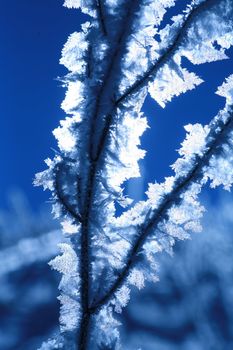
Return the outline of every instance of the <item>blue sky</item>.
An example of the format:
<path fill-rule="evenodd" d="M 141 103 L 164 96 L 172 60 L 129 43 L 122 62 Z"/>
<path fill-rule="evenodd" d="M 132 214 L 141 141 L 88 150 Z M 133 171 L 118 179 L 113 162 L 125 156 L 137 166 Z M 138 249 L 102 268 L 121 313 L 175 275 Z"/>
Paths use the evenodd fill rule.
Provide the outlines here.
<path fill-rule="evenodd" d="M 60 51 L 69 34 L 80 29 L 80 23 L 86 19 L 78 11 L 65 9 L 62 5 L 62 0 L 1 0 L 0 26 L 1 62 L 0 68 L 1 74 L 0 86 L 1 104 L 0 153 L 2 167 L 0 177 L 0 208 L 5 207 L 7 195 L 10 189 L 16 187 L 21 189 L 25 192 L 33 207 L 38 207 L 49 198 L 49 193 L 43 193 L 41 189 L 32 187 L 32 181 L 35 173 L 45 168 L 43 160 L 49 156 L 53 156 L 52 148 L 56 148 L 56 143 L 51 132 L 57 126 L 60 119 L 64 118 L 64 114 L 60 107 L 65 91 L 55 77 L 64 75 L 66 71 L 59 63 Z M 185 134 L 182 125 L 196 122 L 207 123 L 224 104 L 224 99 L 214 94 L 216 88 L 232 70 L 233 50 L 229 50 L 230 60 L 195 66 L 185 60 L 185 66 L 199 74 L 206 82 L 194 90 L 176 98 L 163 109 L 148 98 L 145 105 L 144 110 L 149 120 L 150 129 L 146 131 L 142 139 L 143 148 L 147 150 L 147 155 L 143 163 L 144 175 L 143 182 L 137 179 L 131 182 L 131 190 L 138 198 L 147 181 L 160 180 L 171 173 L 169 166 L 176 158 L 176 151 Z"/>

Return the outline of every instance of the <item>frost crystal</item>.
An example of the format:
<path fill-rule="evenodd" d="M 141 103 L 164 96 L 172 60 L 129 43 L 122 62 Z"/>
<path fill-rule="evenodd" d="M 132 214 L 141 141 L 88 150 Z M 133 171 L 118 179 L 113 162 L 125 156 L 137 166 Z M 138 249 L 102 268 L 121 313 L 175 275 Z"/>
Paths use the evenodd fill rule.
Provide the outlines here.
<path fill-rule="evenodd" d="M 61 331 L 63 332 L 68 331 L 72 331 L 76 329 L 78 325 L 79 321 L 80 311 L 80 307 L 79 303 L 68 296 L 63 294 L 57 298 L 61 301 L 61 317 L 60 315 Z"/>
<path fill-rule="evenodd" d="M 63 65 L 72 72 L 76 72 L 80 74 L 85 72 L 86 65 L 85 56 L 86 52 L 88 48 L 88 44 L 86 40 L 85 39 L 85 35 L 83 32 L 79 33 L 80 32 L 76 32 L 71 35 L 70 36 L 67 41 L 63 48 L 62 52 L 62 56 L 59 63 Z"/>
<path fill-rule="evenodd" d="M 115 310 L 117 313 L 121 313 L 122 309 L 122 308 L 126 306 L 130 298 L 130 291 L 128 287 L 126 286 L 122 286 L 115 294 Z"/>
<path fill-rule="evenodd" d="M 58 256 L 48 263 L 56 270 L 64 274 L 69 274 L 71 275 L 77 272 L 78 261 L 77 258 L 76 254 L 70 245 L 65 243 L 60 243 L 59 246 L 63 254 L 60 256 Z"/>
<path fill-rule="evenodd" d="M 195 124 L 193 125 L 189 124 L 184 127 L 185 129 L 188 133 L 185 140 L 184 140 L 181 145 L 183 146 L 179 149 L 179 154 L 182 156 L 188 157 L 193 154 L 202 155 L 206 142 L 206 137 L 209 131 L 208 127 L 206 126 L 204 127 L 200 124 Z"/>
<path fill-rule="evenodd" d="M 221 96 L 225 97 L 227 100 L 227 101 L 229 104 L 233 102 L 233 74 L 226 79 L 226 80 L 218 89 L 216 93 Z"/>
<path fill-rule="evenodd" d="M 151 96 L 164 108 L 167 102 L 172 100 L 173 96 L 178 96 L 182 93 L 186 93 L 185 92 L 193 89 L 204 81 L 193 73 L 189 73 L 185 68 L 181 69 L 177 67 L 178 71 L 172 69 L 167 64 L 158 74 L 154 82 L 150 85 L 149 90 Z"/>
<path fill-rule="evenodd" d="M 145 284 L 145 279 L 142 271 L 141 271 L 137 269 L 133 269 L 129 276 L 128 280 L 130 284 L 135 285 L 139 290 L 143 288 Z"/>

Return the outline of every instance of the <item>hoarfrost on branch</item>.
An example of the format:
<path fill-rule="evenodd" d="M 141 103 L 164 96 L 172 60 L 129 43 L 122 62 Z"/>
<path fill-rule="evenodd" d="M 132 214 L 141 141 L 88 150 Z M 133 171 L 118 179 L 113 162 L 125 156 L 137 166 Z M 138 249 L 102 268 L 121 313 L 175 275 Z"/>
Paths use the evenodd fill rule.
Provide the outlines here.
<path fill-rule="evenodd" d="M 233 2 L 229 0 L 192 0 L 184 11 L 164 24 L 164 16 L 169 8 L 176 5 L 176 0 L 127 0 L 65 0 L 64 7 L 79 9 L 89 16 L 89 21 L 82 25 L 82 32 L 71 34 L 62 51 L 61 63 L 70 71 L 63 79 L 66 90 L 66 97 L 62 104 L 63 110 L 69 115 L 54 132 L 60 152 L 51 160 L 47 160 L 48 169 L 36 176 L 35 183 L 51 190 L 54 202 L 53 211 L 56 217 L 60 217 L 64 232 L 69 236 L 69 242 L 59 245 L 63 253 L 50 262 L 51 266 L 63 274 L 60 285 L 61 317 L 61 335 L 43 344 L 41 349 L 121 349 L 119 330 L 119 321 L 115 319 L 114 312 L 120 312 L 130 299 L 130 288 L 133 284 L 141 290 L 147 281 L 158 281 L 156 256 L 158 252 L 165 251 L 171 254 L 175 241 L 189 238 L 191 232 L 201 231 L 200 220 L 205 210 L 197 200 L 202 187 L 209 182 L 211 187 L 222 186 L 229 191 L 233 182 L 233 158 L 232 154 L 233 118 L 232 100 L 233 92 L 233 75 L 229 76 L 216 92 L 226 99 L 226 105 L 208 125 L 190 124 L 185 127 L 187 135 L 179 151 L 179 157 L 173 165 L 174 175 L 160 184 L 148 184 L 147 199 L 134 204 L 124 193 L 124 182 L 140 175 L 138 161 L 144 157 L 145 151 L 140 148 L 140 137 L 147 127 L 146 118 L 140 110 L 148 93 L 163 107 L 176 96 L 196 87 L 204 80 L 182 66 L 182 58 L 186 57 L 192 64 L 199 64 L 228 58 L 226 51 L 233 43 Z M 122 206 L 122 215 L 116 216 L 116 202 Z"/>

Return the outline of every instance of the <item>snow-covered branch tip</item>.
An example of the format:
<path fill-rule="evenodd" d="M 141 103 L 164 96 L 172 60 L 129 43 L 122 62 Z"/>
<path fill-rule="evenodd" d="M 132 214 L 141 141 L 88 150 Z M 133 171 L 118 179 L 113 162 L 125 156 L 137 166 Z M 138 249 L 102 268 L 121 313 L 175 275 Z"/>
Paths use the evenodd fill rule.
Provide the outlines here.
<path fill-rule="evenodd" d="M 164 183 L 149 184 L 146 200 L 127 208 L 133 201 L 124 194 L 123 184 L 131 178 L 141 176 L 138 162 L 146 154 L 140 147 L 140 138 L 147 127 L 147 121 L 141 110 L 147 93 L 163 107 L 176 96 L 198 86 L 204 80 L 182 66 L 184 56 L 194 65 L 228 58 L 225 51 L 233 44 L 233 4 L 231 0 L 192 0 L 184 11 L 168 20 L 163 18 L 169 8 L 176 5 L 176 0 L 130 0 L 126 2 L 122 0 L 65 0 L 64 7 L 79 8 L 90 17 L 90 21 L 82 24 L 82 31 L 71 34 L 62 51 L 61 63 L 70 71 L 63 80 L 67 95 L 62 103 L 63 110 L 69 115 L 54 132 L 60 152 L 52 159 L 45 160 L 49 168 L 36 176 L 35 183 L 51 191 L 54 202 L 53 211 L 60 220 L 69 242 L 61 246 L 62 254 L 50 262 L 51 266 L 63 274 L 59 288 L 61 292 L 61 335 L 42 345 L 41 349 L 121 349 L 118 322 L 114 317 L 114 312 L 120 312 L 129 300 L 131 284 L 141 289 L 147 281 L 158 281 L 156 256 L 159 251 L 171 252 L 176 239 L 187 239 L 192 231 L 201 231 L 200 219 L 205 211 L 197 199 L 202 188 L 209 181 L 212 187 L 221 185 L 228 190 L 233 182 L 232 131 L 232 101 L 233 81 L 232 74 L 218 90 L 218 94 L 226 98 L 226 107 L 206 126 L 198 124 L 186 126 L 187 135 L 179 151 L 180 156 L 173 165 L 174 176 L 165 179 Z M 122 208 L 123 213 L 117 218 L 115 210 L 117 202 Z"/>

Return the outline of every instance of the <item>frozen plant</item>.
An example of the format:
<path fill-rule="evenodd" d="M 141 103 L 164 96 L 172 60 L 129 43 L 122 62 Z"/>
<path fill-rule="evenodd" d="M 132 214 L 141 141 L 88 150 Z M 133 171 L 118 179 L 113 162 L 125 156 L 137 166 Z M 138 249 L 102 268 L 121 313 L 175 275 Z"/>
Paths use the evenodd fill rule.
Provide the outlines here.
<path fill-rule="evenodd" d="M 198 196 L 203 186 L 209 182 L 212 188 L 220 185 L 229 190 L 233 181 L 233 156 L 232 151 L 233 119 L 232 110 L 233 88 L 233 76 L 228 77 L 216 93 L 226 98 L 226 105 L 208 125 L 186 125 L 187 135 L 179 151 L 179 157 L 172 167 L 175 174 L 161 183 L 149 184 L 146 200 L 134 204 L 124 193 L 123 186 L 127 180 L 140 175 L 138 161 L 144 157 L 145 152 L 140 149 L 140 137 L 147 127 L 147 121 L 140 110 L 148 93 L 163 107 L 175 96 L 194 88 L 202 82 L 200 78 L 182 66 L 182 58 L 186 57 L 194 65 L 228 58 L 225 52 L 233 43 L 233 0 L 192 0 L 183 12 L 167 21 L 164 16 L 169 8 L 176 5 L 176 0 L 66 0 L 64 6 L 79 9 L 89 16 L 89 21 L 82 25 L 82 31 L 71 34 L 62 51 L 61 63 L 70 71 L 63 80 L 67 89 L 62 108 L 69 115 L 53 133 L 58 141 L 59 153 L 52 159 L 45 160 L 49 168 L 36 176 L 35 183 L 51 191 L 54 200 L 53 209 L 55 216 L 60 218 L 65 235 L 69 237 L 69 242 L 61 245 L 62 253 L 50 262 L 51 266 L 62 273 L 60 287 L 61 312 L 60 316 L 61 334 L 42 344 L 41 349 L 92 349 L 121 349 L 119 330 L 119 319 L 115 317 L 129 301 L 131 284 L 141 289 L 147 281 L 157 281 L 157 253 L 162 251 L 171 252 L 175 241 L 189 238 L 190 232 L 202 230 L 199 221 L 205 209 L 198 203 Z M 122 206 L 122 215 L 116 216 L 116 202 Z"/>

